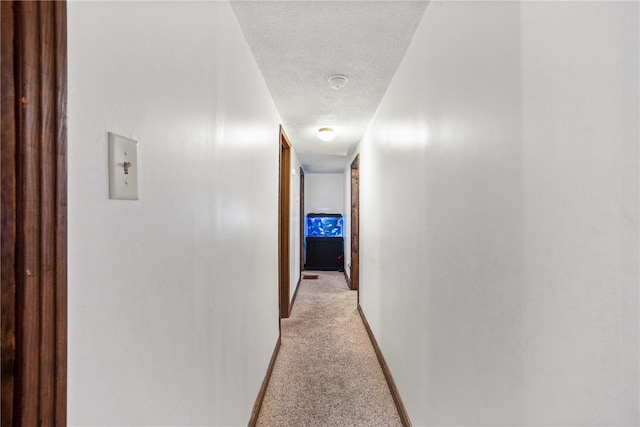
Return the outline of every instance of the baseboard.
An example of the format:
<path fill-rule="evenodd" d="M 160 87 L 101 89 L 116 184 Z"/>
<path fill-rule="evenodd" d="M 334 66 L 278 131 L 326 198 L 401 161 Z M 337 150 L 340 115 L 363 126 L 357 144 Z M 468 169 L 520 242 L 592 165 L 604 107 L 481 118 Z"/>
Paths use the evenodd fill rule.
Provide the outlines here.
<path fill-rule="evenodd" d="M 296 288 L 293 295 L 289 308 L 289 315 L 291 312 L 297 296 L 298 290 L 300 286 L 302 278 L 302 273 L 301 271 L 299 279 L 297 283 Z"/>
<path fill-rule="evenodd" d="M 252 427 L 256 426 L 258 418 L 266 392 L 273 370 L 281 345 L 281 336 L 279 336 L 274 349 L 270 362 L 268 366 L 267 372 L 263 381 L 254 405 L 248 425 L 248 427 Z"/>
<path fill-rule="evenodd" d="M 346 270 L 347 269 L 343 270 L 343 273 L 345 277 L 345 279 L 350 290 L 351 288 L 351 281 L 348 275 L 347 274 Z"/>
<path fill-rule="evenodd" d="M 358 311 L 360 315 L 377 357 L 389 387 L 393 399 L 395 404 L 403 426 L 406 427 L 411 427 L 412 425 L 408 415 L 400 397 L 400 395 L 393 379 L 391 373 L 379 347 L 362 309 L 360 305 L 358 305 Z"/>

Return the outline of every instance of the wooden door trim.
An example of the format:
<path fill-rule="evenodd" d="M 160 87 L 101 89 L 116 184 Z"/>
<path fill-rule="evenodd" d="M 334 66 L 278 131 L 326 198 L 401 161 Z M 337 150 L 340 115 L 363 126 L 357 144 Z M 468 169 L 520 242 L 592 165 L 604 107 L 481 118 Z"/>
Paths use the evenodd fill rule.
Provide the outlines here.
<path fill-rule="evenodd" d="M 2 181 L 2 426 L 21 425 L 66 425 L 67 347 L 67 139 L 66 126 L 67 71 L 66 2 L 17 2 L 1 2 L 2 25 L 2 152 L 1 157 Z"/>
<path fill-rule="evenodd" d="M 288 318 L 290 313 L 290 302 L 289 298 L 290 288 L 290 185 L 291 170 L 290 166 L 291 162 L 290 157 L 291 144 L 281 124 L 279 130 L 279 225 L 278 229 L 279 249 L 278 253 L 279 263 L 279 319 Z"/>
<path fill-rule="evenodd" d="M 352 290 L 358 290 L 358 300 L 359 298 L 359 290 L 360 286 L 359 275 L 359 259 L 360 237 L 359 227 L 360 221 L 360 193 L 359 174 L 360 156 L 358 153 L 352 162 L 350 169 L 351 174 L 350 178 L 351 188 L 350 194 L 351 202 L 351 263 L 349 283 Z M 357 248 L 354 248 L 353 241 L 353 235 L 357 236 L 358 242 Z M 355 184 L 353 176 L 355 172 L 357 176 L 357 181 Z"/>
<path fill-rule="evenodd" d="M 304 171 L 301 166 L 299 170 L 300 174 L 300 280 L 302 277 L 302 273 L 304 270 L 304 242 L 305 216 L 304 205 L 305 207 L 305 176 Z"/>

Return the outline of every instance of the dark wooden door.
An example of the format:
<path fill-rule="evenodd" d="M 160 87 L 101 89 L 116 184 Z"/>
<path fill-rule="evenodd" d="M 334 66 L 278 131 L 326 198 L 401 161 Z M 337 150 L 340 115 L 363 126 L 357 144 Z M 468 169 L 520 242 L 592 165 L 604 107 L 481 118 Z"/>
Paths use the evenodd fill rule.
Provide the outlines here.
<path fill-rule="evenodd" d="M 351 165 L 351 267 L 350 272 L 351 290 L 359 290 L 359 217 L 360 219 L 359 210 L 359 155 L 357 155 Z"/>

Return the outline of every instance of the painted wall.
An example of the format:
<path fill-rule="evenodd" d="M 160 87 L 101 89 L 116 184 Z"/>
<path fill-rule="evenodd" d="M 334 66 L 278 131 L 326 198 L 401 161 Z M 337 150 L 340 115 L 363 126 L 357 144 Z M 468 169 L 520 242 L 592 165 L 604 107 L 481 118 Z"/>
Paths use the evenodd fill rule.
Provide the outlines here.
<path fill-rule="evenodd" d="M 307 173 L 305 176 L 305 215 L 309 213 L 335 213 L 344 214 L 344 174 L 340 173 Z"/>
<path fill-rule="evenodd" d="M 229 5 L 225 2 L 70 2 L 68 6 L 69 68 L 69 419 L 70 425 L 246 425 L 278 335 L 277 267 L 278 133 L 279 115 Z M 139 140 L 139 201 L 108 200 L 107 130 Z"/>
<path fill-rule="evenodd" d="M 361 145 L 361 303 L 389 365 L 414 425 L 500 425 L 525 426 L 639 425 L 638 323 L 638 154 L 638 51 L 638 2 L 437 2 L 431 3 Z"/>

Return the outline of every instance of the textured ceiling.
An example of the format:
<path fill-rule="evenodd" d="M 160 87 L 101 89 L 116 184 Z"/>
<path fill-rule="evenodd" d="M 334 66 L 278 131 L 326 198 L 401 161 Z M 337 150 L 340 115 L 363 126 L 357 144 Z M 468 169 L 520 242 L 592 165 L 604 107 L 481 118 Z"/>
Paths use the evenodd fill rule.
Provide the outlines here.
<path fill-rule="evenodd" d="M 352 153 L 365 131 L 408 46 L 427 5 L 427 1 L 231 1 L 232 7 L 259 66 L 282 118 L 284 127 L 306 172 L 343 172 Z M 349 80 L 344 88 L 336 91 L 329 86 L 328 78 L 336 73 L 346 75 Z M 317 129 L 324 126 L 334 127 L 336 138 L 328 143 L 318 139 Z"/>

